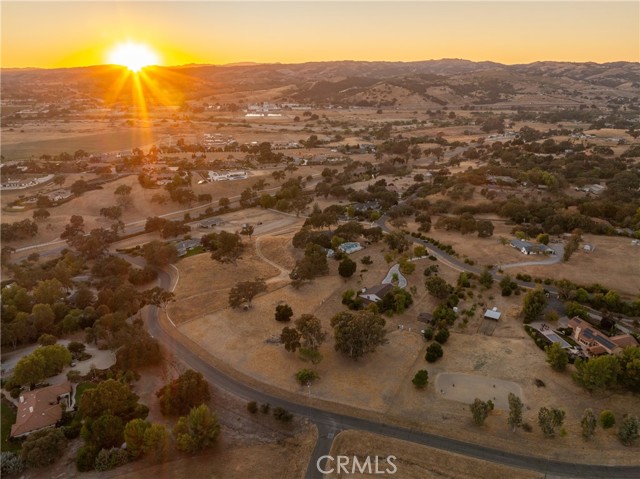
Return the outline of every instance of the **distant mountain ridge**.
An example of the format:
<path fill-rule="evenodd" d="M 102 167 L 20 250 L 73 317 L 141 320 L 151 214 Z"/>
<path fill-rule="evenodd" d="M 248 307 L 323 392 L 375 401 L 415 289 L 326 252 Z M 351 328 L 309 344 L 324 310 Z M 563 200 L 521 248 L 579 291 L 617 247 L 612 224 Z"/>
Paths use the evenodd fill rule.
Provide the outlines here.
<path fill-rule="evenodd" d="M 145 73 L 168 101 L 203 98 L 215 95 L 230 95 L 241 92 L 246 95 L 260 91 L 270 100 L 309 103 L 336 103 L 350 105 L 396 105 L 411 104 L 417 107 L 465 104 L 486 104 L 534 99 L 542 95 L 558 95 L 567 97 L 609 95 L 637 96 L 640 85 L 640 63 L 626 62 L 595 63 L 591 62 L 582 63 L 543 61 L 528 64 L 506 65 L 489 61 L 477 62 L 461 59 L 442 59 L 410 62 L 356 61 L 335 61 L 288 64 L 273 63 L 269 64 L 244 63 L 225 65 L 190 65 L 148 68 Z M 105 98 L 122 76 L 123 68 L 111 65 L 57 69 L 1 69 L 3 98 L 26 95 L 29 85 L 62 85 L 92 96 Z M 126 83 L 121 90 L 126 94 L 128 87 Z M 153 104 L 154 92 L 148 91 Z"/>

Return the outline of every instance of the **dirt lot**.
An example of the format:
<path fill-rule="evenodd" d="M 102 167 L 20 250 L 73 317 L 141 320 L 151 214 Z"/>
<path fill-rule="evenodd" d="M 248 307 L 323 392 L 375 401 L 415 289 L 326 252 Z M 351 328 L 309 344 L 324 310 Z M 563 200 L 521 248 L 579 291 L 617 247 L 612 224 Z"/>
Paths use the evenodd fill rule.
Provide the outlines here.
<path fill-rule="evenodd" d="M 484 400 L 492 400 L 496 408 L 507 410 L 509 409 L 508 400 L 508 395 L 512 393 L 519 397 L 524 403 L 525 398 L 521 387 L 515 382 L 469 374 L 449 373 L 441 373 L 436 376 L 434 386 L 437 393 L 441 394 L 444 398 L 468 404 L 473 403 L 476 398 Z"/>
<path fill-rule="evenodd" d="M 358 431 L 344 431 L 338 435 L 334 441 L 331 451 L 333 457 L 340 455 L 358 458 L 361 463 L 367 456 L 371 456 L 373 461 L 378 455 L 381 470 L 389 469 L 390 465 L 385 459 L 391 455 L 396 457 L 392 460 L 397 468 L 397 477 L 404 479 L 429 479 L 433 478 L 450 479 L 490 478 L 531 479 L 543 478 L 543 474 L 500 465 L 489 462 L 471 458 L 429 447 Z M 351 474 L 352 458 L 349 467 L 349 474 L 335 472 L 327 475 L 327 479 L 379 477 L 372 466 L 372 473 L 359 473 Z M 334 462 L 322 467 L 327 469 L 331 466 L 336 466 Z"/>

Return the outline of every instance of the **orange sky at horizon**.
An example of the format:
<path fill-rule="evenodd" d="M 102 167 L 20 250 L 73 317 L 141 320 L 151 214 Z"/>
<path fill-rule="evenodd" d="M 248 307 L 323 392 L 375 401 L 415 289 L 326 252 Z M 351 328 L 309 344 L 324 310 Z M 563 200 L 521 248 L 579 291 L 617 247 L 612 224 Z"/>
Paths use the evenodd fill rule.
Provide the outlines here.
<path fill-rule="evenodd" d="M 321 2 L 126 2 L 112 3 L 90 2 L 3 2 L 1 6 L 2 18 L 1 67 L 6 68 L 36 67 L 51 68 L 107 64 L 108 53 L 118 43 L 133 41 L 147 45 L 158 53 L 161 65 L 180 65 L 192 63 L 221 64 L 244 62 L 273 63 L 301 63 L 309 61 L 356 60 L 369 61 L 414 61 L 445 58 L 461 58 L 476 61 L 488 60 L 509 64 L 547 60 L 581 62 L 640 61 L 640 2 L 634 2 Z"/>

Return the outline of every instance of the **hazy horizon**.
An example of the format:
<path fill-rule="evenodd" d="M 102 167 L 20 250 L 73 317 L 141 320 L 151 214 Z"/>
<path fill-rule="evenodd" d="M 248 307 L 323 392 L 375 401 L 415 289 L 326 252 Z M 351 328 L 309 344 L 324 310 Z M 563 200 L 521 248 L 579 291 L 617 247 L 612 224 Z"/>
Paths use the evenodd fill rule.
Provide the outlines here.
<path fill-rule="evenodd" d="M 132 41 L 147 45 L 158 54 L 160 66 L 183 66 L 192 64 L 223 65 L 242 63 L 281 64 L 339 61 L 364 61 L 411 62 L 429 59 L 464 59 L 475 62 L 488 61 L 510 65 L 543 61 L 608 63 L 617 61 L 640 62 L 640 2 L 608 1 L 536 2 L 392 2 L 108 2 L 9 2 L 2 2 L 2 68 L 66 68 L 107 64 L 108 53 L 118 43 Z"/>
<path fill-rule="evenodd" d="M 459 61 L 477 63 L 494 63 L 507 66 L 524 65 L 536 63 L 567 63 L 578 64 L 589 63 L 601 65 L 612 63 L 640 63 L 640 61 L 614 60 L 604 62 L 588 61 L 575 61 L 547 60 L 543 59 L 530 62 L 520 63 L 507 63 L 490 60 L 471 60 L 463 58 L 438 58 L 436 59 L 430 59 L 406 61 L 390 60 L 368 60 L 346 59 L 311 61 L 293 62 L 263 62 L 239 61 L 228 63 L 191 63 L 167 65 L 149 65 L 149 67 L 166 68 L 181 68 L 211 66 L 218 67 L 250 66 L 273 65 L 300 65 L 316 63 L 345 63 L 349 62 L 358 63 L 396 63 L 405 64 L 431 62 L 452 61 Z M 19 67 L 1 66 L 0 70 L 51 70 L 74 69 L 102 67 L 109 66 L 127 68 L 117 64 L 101 63 L 103 64 L 80 65 L 63 67 L 45 67 L 29 66 Z"/>

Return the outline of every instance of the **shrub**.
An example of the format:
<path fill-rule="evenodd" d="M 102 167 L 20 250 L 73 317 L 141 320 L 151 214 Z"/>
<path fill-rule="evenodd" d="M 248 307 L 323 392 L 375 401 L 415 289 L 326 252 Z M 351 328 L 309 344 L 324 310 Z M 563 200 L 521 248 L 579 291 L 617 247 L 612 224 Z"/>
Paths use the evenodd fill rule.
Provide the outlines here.
<path fill-rule="evenodd" d="M 256 401 L 251 401 L 247 403 L 247 410 L 252 414 L 254 414 L 258 412 L 258 406 Z"/>
<path fill-rule="evenodd" d="M 623 445 L 628 446 L 632 446 L 635 442 L 640 436 L 640 421 L 637 417 L 633 416 L 628 416 L 626 414 L 621 423 L 619 431 L 618 436 Z"/>
<path fill-rule="evenodd" d="M 210 397 L 209 386 L 201 373 L 191 370 L 187 371 L 155 393 L 159 399 L 161 412 L 166 415 L 174 415 L 187 414 L 193 408 L 209 401 Z"/>
<path fill-rule="evenodd" d="M 66 438 L 70 440 L 77 438 L 80 434 L 82 427 L 82 423 L 78 413 L 71 422 L 67 425 L 62 428 L 62 430 Z"/>
<path fill-rule="evenodd" d="M 57 340 L 58 339 L 54 336 L 46 333 L 41 335 L 38 339 L 38 344 L 42 346 L 50 346 L 56 344 Z"/>
<path fill-rule="evenodd" d="M 293 315 L 293 311 L 291 307 L 287 304 L 281 304 L 276 306 L 275 313 L 275 317 L 276 321 L 282 322 L 286 322 L 290 321 L 290 320 Z"/>
<path fill-rule="evenodd" d="M 612 428 L 615 424 L 616 423 L 615 416 L 613 412 L 609 410 L 603 410 L 600 414 L 600 423 L 603 429 L 607 429 Z"/>
<path fill-rule="evenodd" d="M 423 335 L 426 340 L 432 340 L 434 335 L 434 331 L 432 327 L 426 327 L 423 331 Z"/>
<path fill-rule="evenodd" d="M 101 472 L 116 468 L 127 463 L 129 459 L 127 451 L 119 448 L 113 448 L 111 449 L 102 449 L 97 455 L 95 461 L 95 471 Z"/>
<path fill-rule="evenodd" d="M 30 434 L 23 444 L 22 449 L 22 459 L 24 459 L 29 467 L 43 467 L 51 464 L 61 457 L 67 446 L 68 442 L 61 429 L 45 429 Z"/>
<path fill-rule="evenodd" d="M 94 469 L 94 465 L 96 457 L 98 453 L 95 447 L 91 444 L 86 444 L 80 448 L 76 456 L 76 466 L 79 472 L 86 472 Z"/>
<path fill-rule="evenodd" d="M 264 414 L 268 414 L 270 410 L 270 405 L 269 403 L 265 403 L 260 406 L 260 411 Z"/>
<path fill-rule="evenodd" d="M 24 461 L 16 453 L 12 452 L 0 452 L 0 475 L 4 476 L 12 474 L 20 474 L 26 469 L 26 465 Z"/>
<path fill-rule="evenodd" d="M 433 363 L 443 356 L 443 352 L 442 347 L 438 342 L 431 344 L 427 349 L 426 353 L 425 358 L 429 363 Z"/>
<path fill-rule="evenodd" d="M 427 386 L 429 377 L 428 371 L 426 370 L 419 370 L 415 375 L 412 381 L 412 382 L 417 388 L 422 389 Z"/>
<path fill-rule="evenodd" d="M 306 385 L 319 378 L 317 372 L 307 368 L 301 370 L 296 373 L 296 378 L 298 382 L 302 385 Z"/>
<path fill-rule="evenodd" d="M 273 415 L 276 420 L 284 422 L 290 422 L 293 418 L 293 414 L 283 408 L 279 407 L 275 407 L 273 411 Z"/>
<path fill-rule="evenodd" d="M 450 334 L 448 329 L 444 328 L 445 329 L 439 329 L 435 335 L 434 337 L 435 341 L 436 341 L 441 344 L 445 344 L 449 338 Z"/>

